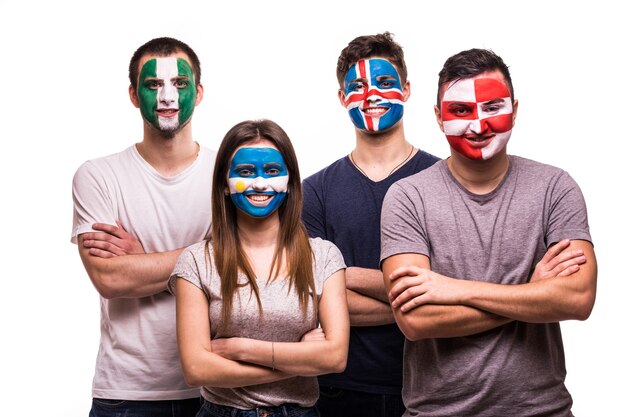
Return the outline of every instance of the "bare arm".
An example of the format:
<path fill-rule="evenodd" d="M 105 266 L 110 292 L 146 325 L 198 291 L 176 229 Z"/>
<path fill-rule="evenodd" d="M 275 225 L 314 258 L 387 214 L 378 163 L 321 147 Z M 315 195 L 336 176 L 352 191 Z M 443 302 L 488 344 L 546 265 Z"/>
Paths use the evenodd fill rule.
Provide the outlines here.
<path fill-rule="evenodd" d="M 350 314 L 350 323 L 354 326 L 372 326 L 389 324 L 394 322 L 392 310 L 389 304 L 388 295 L 383 282 L 382 273 L 380 270 L 357 267 L 348 267 L 346 270 L 346 286 L 348 290 L 348 306 Z"/>
<path fill-rule="evenodd" d="M 263 366 L 228 359 L 213 352 L 210 334 L 209 307 L 208 301 L 202 290 L 185 280 L 178 278 L 176 282 L 176 297 L 177 337 L 183 373 L 187 384 L 194 386 L 204 386 L 230 388 L 273 382 L 293 377 L 291 375 Z M 271 363 L 271 350 L 263 352 Z"/>
<path fill-rule="evenodd" d="M 340 270 L 327 279 L 325 283 L 319 305 L 319 311 L 320 323 L 323 330 L 324 339 L 295 342 L 275 342 L 244 338 L 234 338 L 214 340 L 215 352 L 230 359 L 246 362 L 277 369 L 291 375 L 306 376 L 312 376 L 343 371 L 347 360 L 349 329 L 349 322 L 346 299 L 344 271 Z"/>
<path fill-rule="evenodd" d="M 498 327 L 511 321 L 507 318 L 475 308 L 461 305 L 453 305 L 421 304 L 404 312 L 401 308 L 401 304 L 395 303 L 392 307 L 396 322 L 407 339 L 414 340 L 429 338 L 456 337 L 474 334 Z M 384 282 L 390 294 L 390 299 L 394 299 L 394 288 L 402 283 L 402 276 L 397 272 L 412 268 L 420 268 L 426 270 L 430 269 L 429 257 L 419 254 L 408 253 L 395 255 L 385 259 L 383 265 Z"/>
<path fill-rule="evenodd" d="M 571 259 L 561 265 L 573 264 L 573 272 L 569 273 L 568 268 L 554 277 L 539 279 L 535 277 L 528 283 L 516 285 L 495 284 L 490 282 L 461 280 L 443 276 L 428 270 L 398 271 L 399 275 L 410 274 L 414 276 L 403 281 L 410 294 L 405 295 L 404 301 L 410 301 L 412 306 L 427 304 L 463 305 L 480 309 L 515 320 L 533 323 L 548 323 L 571 319 L 584 320 L 589 317 L 595 301 L 597 273 L 596 261 L 592 245 L 588 241 L 574 240 L 568 243 L 570 249 L 561 255 L 573 254 Z M 399 282 L 390 296 L 395 297 L 394 306 L 405 304 L 399 296 L 404 291 Z"/>
<path fill-rule="evenodd" d="M 127 243 L 131 238 L 118 239 L 115 243 L 104 235 L 115 237 L 112 233 L 104 231 L 102 224 L 95 224 L 94 228 L 99 227 L 100 231 L 85 233 L 78 236 L 78 250 L 84 266 L 94 286 L 101 296 L 108 299 L 117 298 L 140 297 L 148 296 L 165 290 L 171 272 L 182 249 L 159 253 L 141 253 L 136 244 L 131 244 L 124 249 L 124 239 Z M 112 228 L 117 228 L 111 225 L 103 225 Z"/>

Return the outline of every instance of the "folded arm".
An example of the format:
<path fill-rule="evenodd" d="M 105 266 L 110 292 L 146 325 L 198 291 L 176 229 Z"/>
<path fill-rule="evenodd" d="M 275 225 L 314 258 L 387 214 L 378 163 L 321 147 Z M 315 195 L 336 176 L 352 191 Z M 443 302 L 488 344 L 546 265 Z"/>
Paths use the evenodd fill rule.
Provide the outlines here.
<path fill-rule="evenodd" d="M 319 305 L 319 316 L 324 338 L 314 338 L 297 342 L 275 342 L 244 338 L 238 338 L 218 339 L 213 341 L 214 352 L 229 359 L 251 363 L 279 370 L 287 374 L 295 376 L 315 376 L 323 374 L 341 372 L 345 369 L 348 348 L 349 326 L 345 287 L 344 271 L 340 270 L 327 279 L 325 283 Z"/>
<path fill-rule="evenodd" d="M 95 232 L 87 232 L 78 236 L 78 247 L 80 256 L 84 266 L 94 286 L 101 296 L 108 299 L 119 298 L 142 297 L 152 295 L 165 290 L 171 272 L 182 249 L 159 253 L 146 254 L 138 241 L 124 230 L 118 222 L 117 226 L 98 223 L 93 225 Z"/>
<path fill-rule="evenodd" d="M 212 350 L 212 342 L 210 336 L 209 307 L 207 298 L 202 290 L 185 280 L 178 278 L 176 282 L 176 297 L 177 337 L 182 367 L 186 383 L 193 386 L 204 386 L 228 388 L 232 388 L 273 382 L 289 378 L 293 376 L 265 366 L 233 360 L 219 355 Z M 271 362 L 271 351 L 264 352 Z"/>
<path fill-rule="evenodd" d="M 350 322 L 352 326 L 372 326 L 389 324 L 394 322 L 393 314 L 388 299 L 388 295 L 384 285 L 381 271 L 376 269 L 363 268 L 359 267 L 348 267 L 346 270 L 346 283 L 348 299 L 348 305 L 350 316 Z"/>

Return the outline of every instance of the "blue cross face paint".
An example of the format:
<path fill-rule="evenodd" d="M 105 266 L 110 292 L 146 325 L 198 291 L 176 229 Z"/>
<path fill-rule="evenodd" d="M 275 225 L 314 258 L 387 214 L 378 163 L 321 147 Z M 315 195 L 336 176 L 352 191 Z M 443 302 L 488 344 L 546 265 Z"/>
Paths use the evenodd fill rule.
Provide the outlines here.
<path fill-rule="evenodd" d="M 345 95 L 344 105 L 347 109 L 354 125 L 359 129 L 373 132 L 386 130 L 395 125 L 403 117 L 404 103 L 404 94 L 399 75 L 393 65 L 385 59 L 375 58 L 360 60 L 349 69 L 345 77 L 343 91 Z"/>
<path fill-rule="evenodd" d="M 244 147 L 237 150 L 231 161 L 228 177 L 228 183 L 231 199 L 237 208 L 253 217 L 267 217 L 280 207 L 286 197 L 288 186 L 289 175 L 282 155 L 276 148 L 260 147 Z"/>

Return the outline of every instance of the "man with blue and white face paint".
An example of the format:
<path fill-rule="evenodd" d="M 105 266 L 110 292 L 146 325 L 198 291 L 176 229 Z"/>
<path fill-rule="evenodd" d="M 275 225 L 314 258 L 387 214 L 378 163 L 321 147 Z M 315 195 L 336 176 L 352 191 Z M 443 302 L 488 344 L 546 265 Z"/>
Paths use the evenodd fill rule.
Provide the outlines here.
<path fill-rule="evenodd" d="M 404 337 L 395 324 L 378 263 L 380 252 L 380 218 L 382 201 L 387 190 L 395 181 L 423 170 L 436 162 L 438 158 L 416 148 L 406 140 L 403 125 L 404 104 L 410 96 L 410 86 L 402 49 L 388 32 L 376 35 L 356 37 L 342 52 L 337 63 L 338 96 L 355 128 L 356 146 L 352 152 L 303 181 L 304 204 L 303 219 L 311 236 L 330 240 L 340 248 L 346 264 L 346 279 L 351 326 L 349 353 L 346 372 L 319 377 L 320 397 L 317 406 L 324 417 L 400 417 L 404 410 L 401 397 L 402 381 L 402 357 Z"/>
<path fill-rule="evenodd" d="M 204 239 L 209 235 L 211 218 L 211 187 L 215 153 L 193 141 L 191 120 L 194 109 L 202 100 L 203 88 L 200 82 L 200 63 L 194 51 L 184 43 L 172 38 L 155 38 L 138 48 L 131 59 L 129 69 L 131 103 L 139 109 L 143 123 L 143 139 L 121 152 L 85 162 L 76 172 L 73 183 L 74 221 L 71 241 L 76 244 L 87 273 L 100 296 L 101 316 L 101 336 L 92 391 L 91 417 L 105 417 L 117 415 L 150 416 L 195 416 L 200 407 L 199 389 L 185 384 L 178 353 L 175 324 L 175 298 L 166 289 L 166 283 L 182 249 Z"/>
<path fill-rule="evenodd" d="M 228 181 L 230 195 L 237 208 L 253 217 L 266 217 L 273 213 L 283 202 L 286 196 L 289 177 L 282 154 L 276 148 L 256 147 L 242 147 L 234 153 L 231 163 Z"/>

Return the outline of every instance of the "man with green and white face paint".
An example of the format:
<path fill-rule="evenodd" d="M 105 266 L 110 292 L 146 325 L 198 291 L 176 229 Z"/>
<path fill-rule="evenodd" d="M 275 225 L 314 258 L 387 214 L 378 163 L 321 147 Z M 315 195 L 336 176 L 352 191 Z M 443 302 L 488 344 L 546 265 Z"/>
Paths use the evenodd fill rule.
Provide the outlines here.
<path fill-rule="evenodd" d="M 167 57 L 152 58 L 143 64 L 139 77 L 139 81 L 137 89 L 139 105 L 143 117 L 151 126 L 164 132 L 174 133 L 189 122 L 194 109 L 197 96 L 197 90 L 194 83 L 193 71 L 188 61 L 183 58 Z"/>
<path fill-rule="evenodd" d="M 71 240 L 78 245 L 80 255 L 86 270 L 101 299 L 101 338 L 92 391 L 93 400 L 90 417 L 122 415 L 147 416 L 195 416 L 200 407 L 199 390 L 184 383 L 176 340 L 174 296 L 166 291 L 166 283 L 182 249 L 209 237 L 211 216 L 211 184 L 215 152 L 198 144 L 192 137 L 191 121 L 195 106 L 201 102 L 203 93 L 199 60 L 194 51 L 183 42 L 170 38 L 155 38 L 135 50 L 129 66 L 129 99 L 140 111 L 143 121 L 143 139 L 120 153 L 85 162 L 76 172 L 73 183 L 74 221 Z"/>

